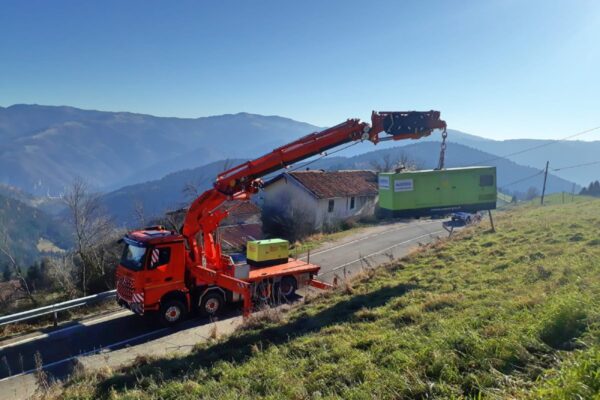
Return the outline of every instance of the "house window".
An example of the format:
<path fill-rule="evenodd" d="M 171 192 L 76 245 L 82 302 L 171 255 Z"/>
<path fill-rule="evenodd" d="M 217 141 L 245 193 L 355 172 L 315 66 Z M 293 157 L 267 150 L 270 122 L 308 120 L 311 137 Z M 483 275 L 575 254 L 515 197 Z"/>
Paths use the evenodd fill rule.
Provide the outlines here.
<path fill-rule="evenodd" d="M 493 186 L 494 184 L 494 176 L 492 175 L 481 175 L 480 178 L 480 186 L 484 187 L 485 186 Z"/>
<path fill-rule="evenodd" d="M 351 210 L 355 208 L 355 197 L 351 197 L 350 200 L 350 205 L 349 207 Z"/>
<path fill-rule="evenodd" d="M 334 208 L 334 200 L 332 199 L 328 201 L 328 211 L 329 213 L 333 212 Z"/>

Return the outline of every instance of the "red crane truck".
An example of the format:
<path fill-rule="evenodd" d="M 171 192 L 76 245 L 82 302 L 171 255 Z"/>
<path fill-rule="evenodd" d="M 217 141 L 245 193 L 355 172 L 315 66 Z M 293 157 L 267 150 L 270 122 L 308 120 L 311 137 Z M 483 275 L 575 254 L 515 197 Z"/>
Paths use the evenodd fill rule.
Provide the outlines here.
<path fill-rule="evenodd" d="M 308 284 L 325 289 L 328 285 L 315 279 L 320 267 L 290 257 L 287 263 L 264 267 L 252 267 L 235 263 L 230 256 L 223 254 L 216 235 L 219 224 L 229 214 L 224 204 L 230 200 L 246 201 L 261 188 L 261 177 L 297 162 L 325 152 L 330 149 L 347 143 L 367 140 L 375 144 L 384 140 L 418 139 L 431 134 L 434 129 L 446 129 L 446 124 L 438 111 L 412 112 L 372 112 L 371 124 L 353 118 L 331 128 L 305 136 L 256 159 L 237 166 L 218 175 L 214 185 L 193 201 L 188 210 L 180 233 L 155 227 L 130 232 L 122 239 L 125 245 L 122 258 L 116 270 L 117 302 L 140 315 L 157 314 L 164 325 L 172 325 L 182 320 L 187 313 L 196 310 L 205 315 L 216 315 L 227 302 L 243 301 L 244 317 L 250 314 L 254 301 L 270 296 L 282 295 L 289 296 L 298 288 Z M 383 132 L 391 136 L 378 137 Z"/>

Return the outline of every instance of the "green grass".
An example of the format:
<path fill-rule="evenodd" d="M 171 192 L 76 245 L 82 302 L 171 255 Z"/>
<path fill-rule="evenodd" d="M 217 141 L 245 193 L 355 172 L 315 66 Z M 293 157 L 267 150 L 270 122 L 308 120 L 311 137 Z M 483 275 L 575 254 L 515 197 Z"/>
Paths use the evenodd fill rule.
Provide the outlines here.
<path fill-rule="evenodd" d="M 411 256 L 379 269 L 342 290 L 325 294 L 287 312 L 279 322 L 266 321 L 216 342 L 200 344 L 190 355 L 156 360 L 142 360 L 120 370 L 96 374 L 81 374 L 66 385 L 55 397 L 69 399 L 213 399 L 288 398 L 292 399 L 453 398 L 600 398 L 600 245 L 597 240 L 600 227 L 600 200 L 577 198 L 575 202 L 545 206 L 527 204 L 496 215 L 497 233 L 490 233 L 486 224 L 465 231 L 451 240 L 425 249 Z"/>

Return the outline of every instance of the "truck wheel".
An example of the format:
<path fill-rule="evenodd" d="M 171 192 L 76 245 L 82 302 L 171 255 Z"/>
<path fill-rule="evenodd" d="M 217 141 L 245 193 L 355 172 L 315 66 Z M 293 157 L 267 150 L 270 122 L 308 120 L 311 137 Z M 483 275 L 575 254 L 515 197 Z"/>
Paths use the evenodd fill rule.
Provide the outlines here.
<path fill-rule="evenodd" d="M 203 296 L 201 301 L 199 305 L 199 311 L 201 316 L 207 317 L 211 317 L 217 315 L 222 309 L 225 303 L 225 300 L 221 293 L 213 290 L 208 292 Z"/>
<path fill-rule="evenodd" d="M 284 276 L 281 280 L 279 287 L 280 294 L 284 297 L 289 297 L 294 295 L 296 291 L 297 287 L 297 283 L 296 279 L 292 276 Z"/>
<path fill-rule="evenodd" d="M 177 324 L 183 320 L 186 314 L 186 307 L 184 303 L 178 300 L 168 300 L 161 304 L 159 317 L 161 323 L 165 326 L 173 326 Z"/>

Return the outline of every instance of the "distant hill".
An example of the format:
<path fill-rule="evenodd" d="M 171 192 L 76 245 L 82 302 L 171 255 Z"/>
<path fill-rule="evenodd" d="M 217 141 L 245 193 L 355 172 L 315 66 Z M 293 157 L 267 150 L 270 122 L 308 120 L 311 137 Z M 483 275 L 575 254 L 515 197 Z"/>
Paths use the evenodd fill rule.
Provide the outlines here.
<path fill-rule="evenodd" d="M 192 186 L 201 192 L 210 187 L 218 174 L 230 166 L 234 166 L 246 160 L 235 159 L 233 160 L 223 160 L 210 163 L 197 168 L 184 170 L 169 174 L 160 179 L 124 187 L 104 195 L 102 199 L 106 208 L 118 224 L 130 227 L 134 227 L 140 224 L 139 217 L 140 212 L 147 222 L 169 210 L 174 210 L 187 205 L 194 199 L 193 192 L 184 192 L 185 186 Z"/>
<path fill-rule="evenodd" d="M 231 160 L 210 163 L 204 166 L 172 173 L 159 180 L 128 186 L 106 194 L 103 198 L 106 205 L 117 222 L 123 225 L 136 226 L 137 221 L 136 210 L 143 209 L 146 219 L 162 215 L 165 212 L 188 204 L 193 199 L 182 192 L 187 183 L 192 183 L 201 191 L 209 188 L 218 173 L 222 171 L 226 165 L 236 165 L 244 160 Z M 345 169 L 373 169 L 373 162 L 380 162 L 386 155 L 392 159 L 403 153 L 418 163 L 419 168 L 425 169 L 437 167 L 440 147 L 436 142 L 413 142 L 413 144 L 399 147 L 381 149 L 350 157 L 327 157 L 311 163 L 307 168 L 332 170 Z M 529 187 L 533 186 L 541 190 L 542 176 L 540 176 L 510 185 L 507 184 L 529 177 L 539 171 L 533 168 L 519 165 L 506 159 L 500 159 L 482 164 L 496 166 L 499 186 L 506 193 L 524 194 Z M 495 158 L 491 154 L 458 144 L 450 143 L 447 150 L 446 167 L 454 167 L 477 164 L 481 161 Z M 564 191 L 570 192 L 573 188 L 573 183 L 551 174 L 548 179 L 547 187 L 548 193 Z M 305 163 L 299 163 L 293 167 L 304 169 Z M 364 148 L 372 148 L 365 144 Z"/>
<path fill-rule="evenodd" d="M 194 167 L 230 157 L 243 157 L 264 152 L 298 137 L 319 129 L 311 125 L 276 116 L 263 116 L 243 113 L 191 119 L 158 117 L 124 112 L 106 112 L 64 107 L 32 105 L 15 105 L 5 108 L 0 107 L 0 183 L 17 187 L 35 195 L 59 194 L 77 177 L 81 177 L 95 189 L 115 188 L 160 177 L 167 173 Z"/>
<path fill-rule="evenodd" d="M 600 161 L 600 141 L 581 141 L 575 140 L 561 141 L 526 139 L 500 140 L 492 140 L 449 129 L 448 142 L 463 145 L 489 153 L 495 156 L 503 156 L 536 147 L 540 149 L 509 156 L 506 158 L 519 164 L 536 168 L 544 168 L 546 161 L 550 161 L 550 169 L 558 168 L 592 162 Z M 598 164 L 585 167 L 573 168 L 553 172 L 555 175 L 581 185 L 586 185 L 597 178 Z M 422 141 L 440 141 L 440 135 L 435 133 Z M 401 143 L 399 144 L 408 144 L 409 142 Z"/>
<path fill-rule="evenodd" d="M 65 208 L 65 205 L 60 197 L 35 196 L 22 190 L 22 189 L 0 183 L 0 194 L 5 196 L 22 202 L 31 207 L 37 208 L 51 215 L 57 214 Z"/>
<path fill-rule="evenodd" d="M 71 246 L 71 238 L 66 227 L 60 222 L 41 210 L 33 207 L 23 202 L 4 195 L 0 193 L 0 231 L 6 231 L 9 249 L 18 262 L 24 266 L 28 266 L 46 252 L 65 250 Z M 6 261 L 6 257 L 0 253 L 0 264 Z"/>

